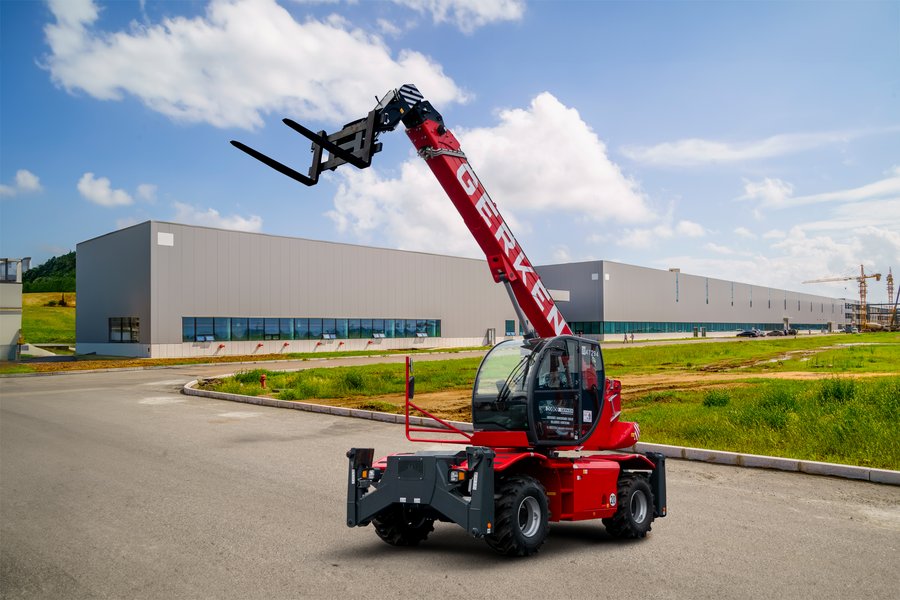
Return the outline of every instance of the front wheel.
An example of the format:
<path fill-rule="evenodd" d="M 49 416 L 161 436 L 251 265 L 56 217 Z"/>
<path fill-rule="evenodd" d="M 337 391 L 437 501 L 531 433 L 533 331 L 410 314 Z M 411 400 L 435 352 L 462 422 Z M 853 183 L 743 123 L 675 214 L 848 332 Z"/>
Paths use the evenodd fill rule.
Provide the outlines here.
<path fill-rule="evenodd" d="M 415 546 L 426 539 L 433 530 L 434 519 L 423 515 L 419 509 L 408 509 L 398 505 L 394 505 L 372 520 L 377 535 L 388 544 L 395 546 Z"/>
<path fill-rule="evenodd" d="M 506 478 L 500 482 L 497 492 L 498 498 L 495 509 L 495 522 L 493 532 L 484 538 L 489 546 L 499 553 L 510 556 L 528 556 L 537 553 L 545 540 L 549 529 L 549 511 L 546 493 L 542 485 L 533 477 L 521 475 Z"/>
<path fill-rule="evenodd" d="M 618 485 L 617 511 L 612 518 L 603 519 L 603 523 L 610 534 L 615 537 L 627 539 L 644 538 L 651 529 L 651 524 L 655 517 L 653 495 L 646 478 L 639 475 L 626 474 L 620 477 Z"/>

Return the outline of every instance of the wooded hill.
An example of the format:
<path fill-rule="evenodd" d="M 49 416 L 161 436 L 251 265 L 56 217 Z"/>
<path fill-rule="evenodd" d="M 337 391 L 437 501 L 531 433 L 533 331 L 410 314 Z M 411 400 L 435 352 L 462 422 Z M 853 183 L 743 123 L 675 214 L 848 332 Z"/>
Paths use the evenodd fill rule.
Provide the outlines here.
<path fill-rule="evenodd" d="M 23 276 L 23 293 L 44 292 L 76 292 L 76 253 L 73 251 L 60 256 L 51 258 L 42 264 L 25 272 Z"/>

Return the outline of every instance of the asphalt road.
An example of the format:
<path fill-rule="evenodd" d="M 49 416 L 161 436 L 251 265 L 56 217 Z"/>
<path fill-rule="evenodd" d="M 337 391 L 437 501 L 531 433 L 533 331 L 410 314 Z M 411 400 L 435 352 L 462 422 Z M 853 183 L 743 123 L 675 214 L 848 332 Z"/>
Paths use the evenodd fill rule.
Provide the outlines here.
<path fill-rule="evenodd" d="M 345 525 L 346 449 L 374 444 L 377 455 L 422 447 L 405 442 L 401 426 L 184 396 L 177 392 L 185 381 L 235 368 L 222 366 L 0 379 L 0 590 L 3 598 L 654 598 L 895 598 L 900 585 L 900 488 L 857 481 L 676 461 L 668 461 L 669 517 L 657 521 L 647 540 L 626 543 L 609 539 L 600 523 L 555 524 L 541 553 L 530 559 L 504 559 L 454 525 L 437 524 L 435 533 L 418 549 L 387 547 L 370 528 L 349 529 Z"/>

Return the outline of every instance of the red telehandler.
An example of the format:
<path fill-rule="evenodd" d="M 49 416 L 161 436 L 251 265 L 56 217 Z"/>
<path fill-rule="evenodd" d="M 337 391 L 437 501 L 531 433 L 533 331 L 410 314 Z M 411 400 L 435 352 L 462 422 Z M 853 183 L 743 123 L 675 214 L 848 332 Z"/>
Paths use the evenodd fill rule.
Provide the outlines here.
<path fill-rule="evenodd" d="M 312 141 L 313 160 L 307 176 L 241 143 L 232 140 L 233 145 L 280 172 L 308 186 L 316 185 L 320 173 L 348 163 L 360 169 L 370 166 L 373 155 L 382 149 L 377 136 L 403 123 L 408 136 L 438 180 L 484 252 L 494 280 L 505 286 L 521 323 L 529 323 L 525 338 L 502 341 L 489 350 L 478 370 L 472 394 L 472 432 L 463 431 L 415 406 L 411 361 L 407 358 L 406 435 L 412 441 L 466 444 L 464 451 L 425 451 L 392 455 L 374 461 L 374 448 L 350 449 L 346 523 L 351 527 L 372 524 L 378 536 L 390 545 L 410 546 L 426 540 L 436 520 L 456 523 L 503 555 L 524 556 L 536 553 L 545 541 L 550 522 L 601 519 L 610 535 L 621 538 L 644 538 L 655 518 L 666 516 L 665 460 L 663 454 L 610 452 L 631 446 L 640 438 L 638 425 L 619 420 L 621 383 L 606 378 L 600 346 L 596 341 L 575 337 L 441 117 L 413 84 L 389 92 L 365 118 L 349 123 L 336 133 L 315 132 L 287 118 L 283 122 Z M 423 414 L 430 425 L 411 426 L 410 410 Z"/>

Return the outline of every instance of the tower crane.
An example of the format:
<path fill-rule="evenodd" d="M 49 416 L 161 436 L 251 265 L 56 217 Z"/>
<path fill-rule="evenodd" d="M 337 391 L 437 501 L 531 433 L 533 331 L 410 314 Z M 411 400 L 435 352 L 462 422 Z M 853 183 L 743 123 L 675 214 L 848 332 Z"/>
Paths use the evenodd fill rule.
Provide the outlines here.
<path fill-rule="evenodd" d="M 880 281 L 882 275 L 878 273 L 867 275 L 864 270 L 864 266 L 860 264 L 860 275 L 856 276 L 846 276 L 823 278 L 811 280 L 803 281 L 802 284 L 833 282 L 855 280 L 859 283 L 859 295 L 860 299 L 858 324 L 859 323 L 860 332 L 866 328 L 867 318 L 867 284 L 866 280 L 874 277 L 876 281 Z"/>

